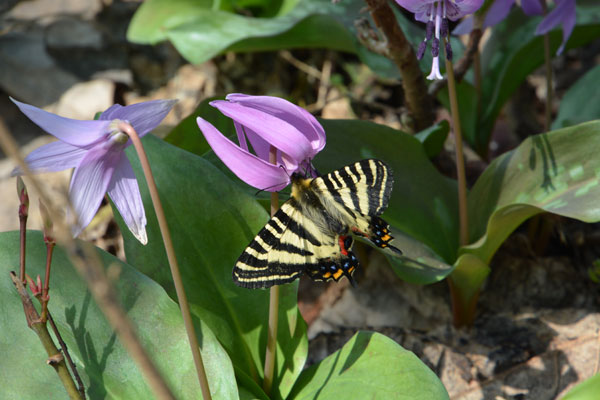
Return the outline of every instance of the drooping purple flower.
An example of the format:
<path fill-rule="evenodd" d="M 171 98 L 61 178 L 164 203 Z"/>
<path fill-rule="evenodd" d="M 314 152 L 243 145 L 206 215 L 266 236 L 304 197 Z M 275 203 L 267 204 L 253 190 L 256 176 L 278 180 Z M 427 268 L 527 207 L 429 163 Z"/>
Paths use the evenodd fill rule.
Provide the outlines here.
<path fill-rule="evenodd" d="M 562 25 L 563 33 L 563 41 L 556 54 L 560 55 L 574 28 L 576 19 L 575 8 L 575 0 L 555 0 L 556 7 L 541 21 L 536 30 L 535 35 L 542 35 L 553 29 L 558 25 Z M 515 0 L 496 0 L 487 12 L 483 24 L 482 28 L 494 26 L 506 18 L 515 2 Z M 543 9 L 539 0 L 520 0 L 521 8 L 527 16 L 543 15 Z M 467 17 L 453 30 L 453 34 L 459 35 L 469 33 L 473 28 L 473 17 Z"/>
<path fill-rule="evenodd" d="M 133 235 L 143 244 L 147 243 L 145 213 L 138 185 L 132 168 L 124 152 L 125 148 L 131 144 L 127 135 L 117 128 L 122 121 L 132 125 L 140 137 L 144 136 L 158 125 L 172 108 L 176 100 L 156 100 L 125 106 L 115 104 L 102 113 L 98 120 L 77 120 L 61 117 L 30 105 L 11 99 L 23 113 L 44 130 L 60 140 L 43 146 L 30 153 L 25 160 L 32 172 L 53 172 L 71 168 L 75 168 L 70 184 L 69 197 L 78 218 L 72 229 L 74 236 L 78 236 L 92 220 L 101 203 L 104 193 L 108 193 Z M 11 175 L 22 175 L 23 171 L 17 167 Z"/>
<path fill-rule="evenodd" d="M 426 37 L 419 47 L 417 54 L 418 59 L 422 58 L 426 49 L 428 41 L 432 42 L 431 52 L 433 57 L 432 69 L 427 79 L 443 79 L 439 69 L 439 54 L 440 40 L 444 38 L 449 39 L 448 23 L 448 19 L 454 21 L 466 15 L 473 13 L 481 7 L 483 0 L 395 0 L 399 5 L 415 14 L 415 19 L 422 22 L 426 23 Z M 448 41 L 445 48 L 446 52 L 446 59 L 452 60 L 452 51 Z"/>
<path fill-rule="evenodd" d="M 306 172 L 310 174 L 314 172 L 310 163 L 316 154 L 324 148 L 326 139 L 324 130 L 315 117 L 303 109 L 281 98 L 268 96 L 253 96 L 241 94 L 229 94 L 224 101 L 220 99 L 209 104 L 233 120 L 238 139 L 239 145 L 232 142 L 207 121 L 198 117 L 197 122 L 208 143 L 216 154 L 231 171 L 242 180 L 256 188 L 269 191 L 279 191 L 289 184 L 291 174 L 298 171 Z M 276 150 L 277 164 L 270 163 L 269 156 L 271 147 Z M 249 151 L 248 140 L 252 148 L 255 154 Z"/>

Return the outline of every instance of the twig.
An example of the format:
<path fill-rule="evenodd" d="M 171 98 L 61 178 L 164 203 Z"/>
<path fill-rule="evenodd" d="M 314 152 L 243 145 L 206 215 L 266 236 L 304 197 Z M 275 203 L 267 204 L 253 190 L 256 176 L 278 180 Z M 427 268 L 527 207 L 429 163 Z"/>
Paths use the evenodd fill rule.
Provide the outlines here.
<path fill-rule="evenodd" d="M 478 51 L 479 44 L 482 36 L 482 29 L 475 29 L 470 32 L 467 46 L 465 51 L 462 56 L 457 62 L 454 71 L 454 77 L 457 82 L 461 81 L 471 65 L 476 59 L 476 55 Z M 429 94 L 434 97 L 441 89 L 447 85 L 447 78 L 442 80 L 437 80 L 429 86 Z"/>
<path fill-rule="evenodd" d="M 72 378 L 61 354 L 54 343 L 48 331 L 45 323 L 41 321 L 40 317 L 19 277 L 11 270 L 10 276 L 20 296 L 28 326 L 37 334 L 49 357 L 47 363 L 52 366 L 58 375 L 70 399 L 82 399 L 82 398 Z"/>
<path fill-rule="evenodd" d="M 321 71 L 314 67 L 301 61 L 294 57 L 290 51 L 286 50 L 283 50 L 279 52 L 280 57 L 308 75 L 313 77 L 317 79 L 321 79 L 322 75 Z"/>
<path fill-rule="evenodd" d="M 57 327 L 52 317 L 50 312 L 48 310 L 47 317 L 51 327 L 58 341 L 62 351 L 66 358 L 72 373 L 76 381 L 78 386 L 78 390 L 84 400 L 86 398 L 84 385 L 78 372 L 77 368 L 72 359 L 69 352 L 66 344 L 63 340 Z"/>
<path fill-rule="evenodd" d="M 366 0 L 372 16 L 375 23 L 385 36 L 390 57 L 397 66 L 402 76 L 402 84 L 404 91 L 407 107 L 412 115 L 414 122 L 413 131 L 418 131 L 427 128 L 433 124 L 434 118 L 432 99 L 428 93 L 424 78 L 411 43 L 407 40 L 403 32 L 398 25 L 396 18 L 392 9 L 386 0 Z"/>
<path fill-rule="evenodd" d="M 129 123 L 119 123 L 119 129 L 128 135 L 132 142 L 138 155 L 146 180 L 161 232 L 179 303 L 196 369 L 197 374 L 202 393 L 203 400 L 211 400 L 211 395 L 198 341 L 190 311 L 188 302 L 175 253 L 172 240 L 158 191 L 150 166 L 148 159 L 140 139 L 134 128 Z"/>
<path fill-rule="evenodd" d="M 95 300 L 125 347 L 140 368 L 147 382 L 159 400 L 174 399 L 173 395 L 163 378 L 141 344 L 133 326 L 119 302 L 112 286 L 104 271 L 97 254 L 92 245 L 76 241 L 72 237 L 70 229 L 63 220 L 58 219 L 53 222 L 56 227 L 56 241 L 63 246 L 78 273 L 84 278 Z M 2 120 L 0 118 L 0 144 L 5 154 L 9 155 L 30 179 L 31 183 L 52 215 L 60 215 L 60 211 L 51 201 L 45 190 L 31 173 L 30 169 L 21 156 L 14 140 L 8 133 Z"/>

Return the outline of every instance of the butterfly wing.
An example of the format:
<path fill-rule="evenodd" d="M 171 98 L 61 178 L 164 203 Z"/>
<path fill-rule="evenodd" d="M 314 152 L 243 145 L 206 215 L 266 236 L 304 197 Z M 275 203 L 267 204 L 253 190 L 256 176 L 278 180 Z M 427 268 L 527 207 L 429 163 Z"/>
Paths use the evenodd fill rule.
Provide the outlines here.
<path fill-rule="evenodd" d="M 377 246 L 383 248 L 387 247 L 401 254 L 402 252 L 390 244 L 393 238 L 390 234 L 389 224 L 379 217 L 387 208 L 393 184 L 393 177 L 390 168 L 382 161 L 368 158 L 313 180 L 312 184 L 319 193 L 328 211 L 347 224 L 355 234 L 366 237 Z"/>
<path fill-rule="evenodd" d="M 303 273 L 307 273 L 312 279 L 325 281 L 333 279 L 337 281 L 343 276 L 347 276 L 354 285 L 352 274 L 358 266 L 358 261 L 351 250 L 353 242 L 351 236 L 340 236 L 333 232 L 324 231 L 302 211 L 301 205 L 294 199 L 290 199 L 284 204 L 258 234 L 238 259 L 233 270 L 233 280 L 239 286 L 249 288 L 267 288 L 271 286 L 290 282 L 296 279 Z"/>

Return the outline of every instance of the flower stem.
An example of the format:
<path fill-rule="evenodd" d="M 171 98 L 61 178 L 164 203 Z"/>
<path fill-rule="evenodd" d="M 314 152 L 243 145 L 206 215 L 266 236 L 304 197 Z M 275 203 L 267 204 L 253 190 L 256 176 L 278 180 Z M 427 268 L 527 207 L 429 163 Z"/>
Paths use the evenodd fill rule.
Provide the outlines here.
<path fill-rule="evenodd" d="M 46 323 L 42 321 L 20 279 L 11 270 L 10 276 L 20 296 L 23 306 L 28 326 L 36 333 L 48 355 L 47 363 L 52 366 L 58 375 L 70 399 L 82 399 L 81 395 L 76 386 L 70 374 L 63 357 L 54 342 L 48 331 Z"/>
<path fill-rule="evenodd" d="M 202 358 L 190 311 L 188 302 L 180 272 L 167 222 L 160 199 L 147 156 L 140 139 L 134 128 L 129 123 L 121 123 L 118 128 L 130 137 L 138 155 L 146 180 L 161 232 L 168 260 L 183 318 L 197 372 L 199 382 L 201 387 L 203 399 L 208 400 L 212 399 Z"/>
<path fill-rule="evenodd" d="M 550 37 L 549 33 L 543 34 L 544 51 L 546 79 L 546 94 L 545 111 L 544 128 L 545 132 L 549 132 L 552 120 L 553 87 L 552 84 L 553 76 L 551 59 L 550 48 Z"/>
<path fill-rule="evenodd" d="M 414 119 L 414 130 L 419 131 L 432 125 L 434 118 L 432 100 L 427 91 L 427 87 L 422 72 L 411 43 L 407 39 L 397 22 L 395 15 L 387 0 L 365 0 L 375 23 L 385 36 L 387 40 L 388 54 L 397 66 L 402 76 L 402 84 L 407 105 Z"/>
<path fill-rule="evenodd" d="M 468 228 L 467 197 L 466 179 L 461 126 L 456 90 L 456 86 L 454 77 L 452 61 L 446 59 L 446 67 L 450 105 L 453 122 L 453 128 L 455 139 L 456 167 L 457 169 L 458 195 L 459 211 L 460 233 L 459 237 L 461 246 L 467 244 L 469 235 Z"/>
<path fill-rule="evenodd" d="M 264 371 L 263 389 L 268 396 L 270 396 L 273 380 L 275 365 L 275 361 L 278 325 L 279 303 L 280 294 L 279 285 L 275 285 L 270 288 L 269 314 L 268 325 L 268 332 Z M 271 192 L 271 217 L 273 217 L 279 208 L 279 197 L 277 192 Z M 269 156 L 270 162 L 274 164 L 277 164 L 276 149 L 271 145 Z"/>

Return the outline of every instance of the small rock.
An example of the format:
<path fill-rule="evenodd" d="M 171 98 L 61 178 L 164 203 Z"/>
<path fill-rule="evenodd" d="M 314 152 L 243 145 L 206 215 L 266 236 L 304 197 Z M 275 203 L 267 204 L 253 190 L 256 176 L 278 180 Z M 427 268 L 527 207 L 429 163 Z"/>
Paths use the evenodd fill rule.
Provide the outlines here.
<path fill-rule="evenodd" d="M 101 112 L 113 105 L 115 86 L 113 82 L 107 80 L 99 79 L 77 84 L 72 87 L 63 94 L 55 107 L 49 107 L 50 111 L 61 116 L 74 119 L 93 119 L 97 112 Z"/>

